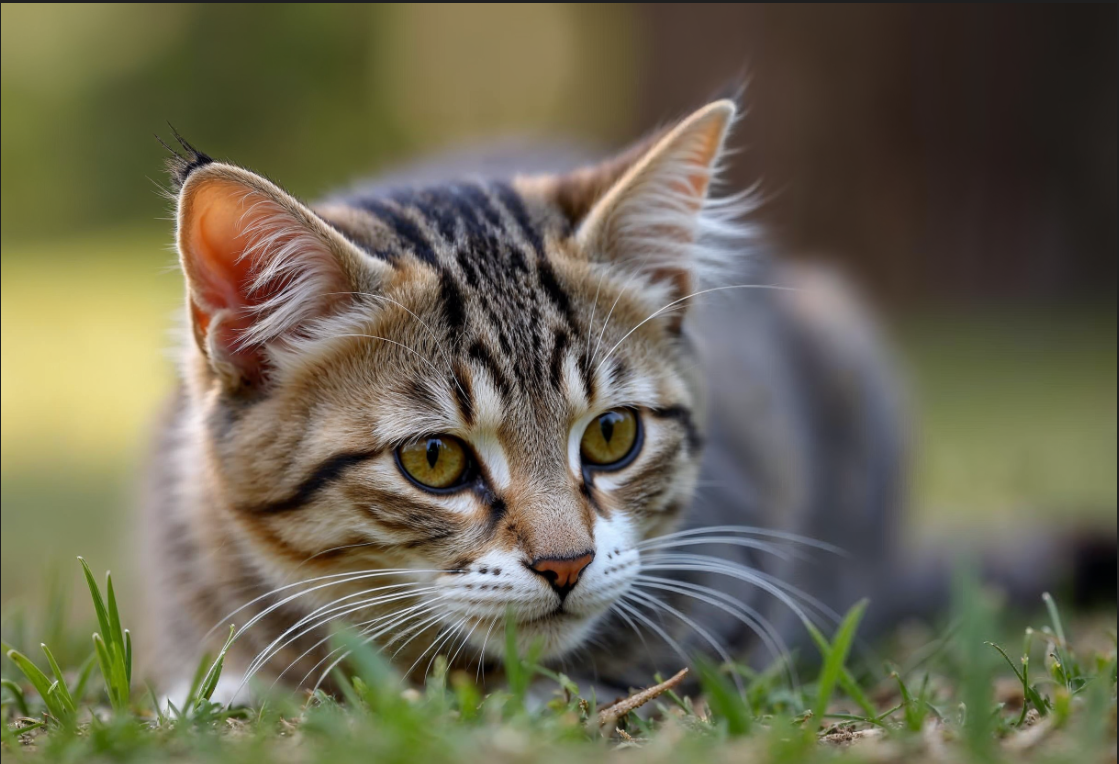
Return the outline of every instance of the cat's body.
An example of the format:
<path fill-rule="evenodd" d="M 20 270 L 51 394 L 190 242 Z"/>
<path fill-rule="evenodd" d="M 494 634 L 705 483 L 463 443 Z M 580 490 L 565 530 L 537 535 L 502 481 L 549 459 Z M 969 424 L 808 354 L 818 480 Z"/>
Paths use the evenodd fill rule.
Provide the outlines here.
<path fill-rule="evenodd" d="M 243 628 L 226 664 L 239 671 L 313 684 L 339 654 L 328 655 L 329 623 L 339 619 L 365 631 L 404 672 L 421 677 L 436 652 L 465 667 L 487 670 L 500 663 L 502 619 L 511 611 L 524 641 L 542 640 L 547 658 L 614 687 L 646 683 L 654 671 L 672 672 L 694 651 L 742 657 L 761 646 L 763 660 L 804 633 L 794 609 L 815 617 L 880 589 L 897 568 L 891 552 L 902 495 L 904 432 L 898 391 L 870 324 L 835 279 L 751 257 L 732 219 L 737 210 L 706 198 L 734 108 L 720 101 L 610 163 L 568 173 L 383 186 L 334 198 L 313 212 L 260 177 L 192 151 L 173 168 L 179 191 L 179 246 L 188 282 L 188 311 L 195 341 L 183 350 L 182 384 L 162 428 L 147 501 L 154 618 L 162 633 L 163 669 L 182 679 L 233 623 Z M 846 555 L 782 539 L 785 532 L 830 542 Z M 748 277 L 733 279 L 708 266 L 746 260 Z"/>

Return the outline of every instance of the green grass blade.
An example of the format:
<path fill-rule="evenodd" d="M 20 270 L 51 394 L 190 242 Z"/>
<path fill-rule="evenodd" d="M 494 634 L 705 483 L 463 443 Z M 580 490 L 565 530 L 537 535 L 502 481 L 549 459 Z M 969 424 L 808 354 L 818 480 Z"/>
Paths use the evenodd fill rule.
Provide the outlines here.
<path fill-rule="evenodd" d="M 207 674 L 209 668 L 212 662 L 208 653 L 204 653 L 200 659 L 191 682 L 189 691 L 185 699 L 181 701 L 184 709 L 190 709 L 194 707 L 195 702 L 198 697 L 198 692 Z"/>
<path fill-rule="evenodd" d="M 185 719 L 185 715 L 178 708 L 169 697 L 167 700 L 167 706 L 170 712 L 176 719 L 181 720 Z"/>
<path fill-rule="evenodd" d="M 339 667 L 334 667 L 331 672 L 337 686 L 348 704 L 354 708 L 361 708 L 364 704 L 362 694 L 368 695 L 368 689 L 358 677 L 347 678 Z"/>
<path fill-rule="evenodd" d="M 1057 640 L 1055 645 L 1056 659 L 1061 668 L 1060 677 L 1067 689 L 1072 690 L 1072 685 L 1070 677 L 1072 666 L 1068 658 L 1066 651 L 1067 642 L 1061 619 L 1054 599 L 1049 592 L 1043 592 L 1042 598 L 1047 610 Z"/>
<path fill-rule="evenodd" d="M 154 711 L 155 711 L 159 725 L 162 728 L 167 726 L 167 718 L 160 706 L 158 698 L 150 684 L 147 688 L 150 700 Z"/>
<path fill-rule="evenodd" d="M 976 565 L 973 560 L 966 560 L 955 569 L 953 579 L 953 608 L 960 625 L 955 642 L 960 692 L 959 705 L 964 709 L 961 741 L 974 760 L 989 760 L 993 758 L 994 733 L 997 720 L 993 712 L 993 686 L 997 662 L 985 643 L 996 629 L 993 610 L 985 598 Z"/>
<path fill-rule="evenodd" d="M 1023 684 L 1024 689 L 1028 690 L 1028 687 L 1026 679 L 1003 648 L 994 642 L 988 641 L 984 643 L 993 648 L 1003 657 L 1005 661 L 1010 667 L 1019 681 Z"/>
<path fill-rule="evenodd" d="M 84 697 L 88 682 L 92 674 L 92 670 L 95 664 L 96 658 L 96 652 L 91 652 L 79 669 L 78 674 L 78 680 L 72 693 L 76 703 L 80 703 Z"/>
<path fill-rule="evenodd" d="M 215 690 L 221 674 L 223 666 L 223 661 L 235 638 L 235 626 L 231 625 L 229 636 L 206 675 L 200 686 L 198 696 L 201 699 L 209 701 Z"/>
<path fill-rule="evenodd" d="M 123 633 L 124 635 L 125 647 L 125 660 L 126 678 L 129 685 L 131 684 L 132 672 L 132 653 L 133 655 L 131 635 L 129 630 L 125 629 Z"/>
<path fill-rule="evenodd" d="M 54 685 L 42 671 L 28 658 L 17 650 L 8 650 L 8 656 L 19 668 L 41 697 L 50 715 L 60 723 L 68 723 L 70 716 L 69 709 L 61 702 L 56 688 L 52 690 Z"/>
<path fill-rule="evenodd" d="M 51 683 L 47 676 L 29 659 L 25 655 L 14 649 L 10 649 L 7 654 L 9 659 L 13 661 L 32 685 L 42 698 L 46 699 Z"/>
<path fill-rule="evenodd" d="M 1062 647 L 1067 644 L 1062 622 L 1054 599 L 1049 592 L 1044 592 L 1042 597 L 1049 615 L 1055 633 L 1060 641 Z"/>
<path fill-rule="evenodd" d="M 840 686 L 847 694 L 861 708 L 868 718 L 877 720 L 881 718 L 873 705 L 845 666 L 841 672 L 839 679 Z M 807 628 L 813 640 L 820 651 L 822 656 L 826 658 L 831 648 L 826 638 L 812 623 L 805 623 Z"/>
<path fill-rule="evenodd" d="M 824 663 L 817 686 L 817 695 L 813 713 L 818 723 L 822 723 L 833 692 L 843 670 L 859 624 L 865 611 L 868 601 L 864 599 L 856 603 L 846 614 L 837 631 L 834 639 L 824 657 Z"/>
<path fill-rule="evenodd" d="M 130 687 L 124 662 L 124 646 L 119 643 L 107 645 L 111 659 L 112 677 L 115 691 L 120 703 L 120 711 L 128 705 L 130 696 Z"/>
<path fill-rule="evenodd" d="M 93 638 L 99 666 L 110 701 L 111 706 L 115 709 L 119 709 L 121 704 L 116 692 L 116 685 L 114 681 L 113 665 L 110 653 L 104 641 L 99 633 L 94 633 Z"/>
<path fill-rule="evenodd" d="M 113 644 L 120 645 L 123 653 L 124 644 L 124 640 L 117 602 L 113 585 L 111 573 L 106 572 L 107 606 L 110 630 L 112 631 L 104 635 L 106 640 Z"/>
<path fill-rule="evenodd" d="M 63 703 L 74 713 L 77 709 L 74 700 L 67 687 L 65 678 L 54 656 L 45 643 L 39 645 L 46 656 L 51 669 L 59 685 L 58 694 Z"/>
<path fill-rule="evenodd" d="M 26 702 L 26 699 L 21 688 L 14 682 L 8 679 L 1 679 L 0 686 L 8 690 L 12 696 L 16 706 L 22 716 L 29 716 L 30 712 Z M 6 725 L 0 725 L 4 727 L 6 730 Z"/>
<path fill-rule="evenodd" d="M 88 588 L 90 592 L 100 629 L 100 633 L 104 635 L 106 639 L 111 639 L 112 632 L 110 626 L 109 616 L 98 585 L 92 572 L 89 566 L 83 558 L 79 556 L 78 559 L 82 566 Z"/>
<path fill-rule="evenodd" d="M 726 722 L 728 735 L 736 737 L 748 734 L 752 726 L 751 712 L 744 699 L 736 690 L 734 686 L 709 660 L 696 659 L 696 665 L 707 702 L 713 711 Z"/>
<path fill-rule="evenodd" d="M 68 693 L 63 682 L 55 680 L 48 690 L 48 695 L 50 699 L 48 707 L 54 709 L 52 712 L 60 722 L 68 727 L 76 711 L 71 700 L 68 699 Z"/>

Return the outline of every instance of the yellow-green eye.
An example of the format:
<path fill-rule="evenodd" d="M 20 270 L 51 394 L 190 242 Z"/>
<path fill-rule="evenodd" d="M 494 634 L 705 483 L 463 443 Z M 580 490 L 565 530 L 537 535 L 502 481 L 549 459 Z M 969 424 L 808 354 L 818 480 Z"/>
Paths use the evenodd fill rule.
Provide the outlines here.
<path fill-rule="evenodd" d="M 451 436 L 441 435 L 426 438 L 411 444 L 399 447 L 397 451 L 398 464 L 407 476 L 424 487 L 438 491 L 456 488 L 462 483 L 469 464 L 469 458 L 466 449 L 460 440 Z"/>
<path fill-rule="evenodd" d="M 601 467 L 618 466 L 629 458 L 635 450 L 639 433 L 639 426 L 636 413 L 628 409 L 614 409 L 599 416 L 590 423 L 583 435 L 580 446 L 583 459 L 593 465 Z"/>

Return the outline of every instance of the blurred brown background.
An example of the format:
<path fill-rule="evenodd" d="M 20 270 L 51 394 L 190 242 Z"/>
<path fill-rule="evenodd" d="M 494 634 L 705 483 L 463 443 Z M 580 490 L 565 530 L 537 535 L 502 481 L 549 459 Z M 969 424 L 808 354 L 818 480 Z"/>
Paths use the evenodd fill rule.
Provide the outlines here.
<path fill-rule="evenodd" d="M 758 6 L 752 5 L 508 6 L 4 5 L 2 29 L 2 199 L 3 599 L 27 600 L 39 590 L 42 570 L 83 552 L 100 568 L 129 566 L 131 488 L 153 411 L 173 383 L 165 353 L 182 289 L 171 253 L 167 202 L 159 194 L 164 153 L 151 136 L 169 121 L 203 150 L 267 173 L 306 199 L 427 151 L 505 135 L 566 138 L 601 146 L 616 146 L 694 107 L 738 79 L 749 79 L 732 174 L 737 188 L 760 181 L 768 202 L 759 213 L 780 252 L 839 264 L 853 274 L 886 318 L 912 383 L 918 438 L 914 488 L 917 533 L 980 523 L 1090 523 L 1114 528 L 1116 495 L 1116 6 Z"/>
<path fill-rule="evenodd" d="M 1114 6 L 1016 5 L 909 5 L 654 5 L 645 9 L 654 55 L 640 88 L 640 111 L 648 122 L 695 101 L 697 83 L 711 87 L 736 69 L 750 73 L 749 115 L 738 136 L 749 149 L 734 168 L 741 184 L 761 178 L 777 195 L 768 213 L 775 229 L 793 251 L 822 251 L 841 259 L 882 294 L 897 298 L 989 300 L 1114 298 L 1116 283 L 1116 71 L 1116 10 Z"/>

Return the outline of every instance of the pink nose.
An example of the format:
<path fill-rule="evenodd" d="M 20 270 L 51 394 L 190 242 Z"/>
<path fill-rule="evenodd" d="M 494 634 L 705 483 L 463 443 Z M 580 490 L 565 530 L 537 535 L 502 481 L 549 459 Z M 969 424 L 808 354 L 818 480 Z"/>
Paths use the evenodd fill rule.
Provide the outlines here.
<path fill-rule="evenodd" d="M 575 587 L 583 570 L 590 564 L 594 557 L 594 552 L 589 551 L 578 556 L 569 558 L 539 558 L 533 561 L 529 566 L 532 570 L 546 579 L 562 599 Z"/>

